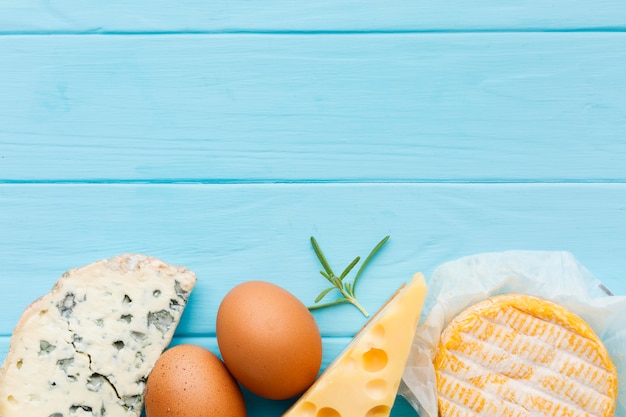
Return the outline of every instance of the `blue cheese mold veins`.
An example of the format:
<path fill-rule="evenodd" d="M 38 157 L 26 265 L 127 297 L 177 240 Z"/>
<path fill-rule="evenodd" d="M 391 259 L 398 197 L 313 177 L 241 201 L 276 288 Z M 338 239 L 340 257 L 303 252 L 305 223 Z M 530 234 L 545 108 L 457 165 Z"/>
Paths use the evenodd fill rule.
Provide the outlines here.
<path fill-rule="evenodd" d="M 57 282 L 51 291 L 28 306 L 18 321 L 12 336 L 8 353 L 0 371 L 0 417 L 21 417 L 28 415 L 52 417 L 137 417 L 141 415 L 147 378 L 160 354 L 169 345 L 196 282 L 196 275 L 186 268 L 168 264 L 158 259 L 143 255 L 125 254 L 68 271 Z"/>

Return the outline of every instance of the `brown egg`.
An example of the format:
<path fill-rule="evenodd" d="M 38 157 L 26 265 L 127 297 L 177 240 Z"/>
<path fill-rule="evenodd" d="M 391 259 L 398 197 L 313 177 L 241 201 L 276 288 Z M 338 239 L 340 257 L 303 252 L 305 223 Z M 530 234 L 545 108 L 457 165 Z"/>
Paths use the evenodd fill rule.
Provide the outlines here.
<path fill-rule="evenodd" d="M 257 395 L 271 399 L 285 399 L 290 398 L 302 392 L 314 382 L 320 369 L 322 356 L 322 343 L 319 329 L 312 315 L 304 304 L 288 291 L 272 283 L 261 281 L 249 281 L 234 287 L 223 299 L 218 310 L 216 323 L 217 341 L 224 362 L 234 377 L 246 388 Z"/>
<path fill-rule="evenodd" d="M 160 356 L 148 378 L 145 396 L 145 405 L 146 417 L 246 417 L 246 411 L 243 396 L 239 386 L 220 359 L 210 351 L 200 346 L 187 344 L 175 346 L 167 350 Z"/>

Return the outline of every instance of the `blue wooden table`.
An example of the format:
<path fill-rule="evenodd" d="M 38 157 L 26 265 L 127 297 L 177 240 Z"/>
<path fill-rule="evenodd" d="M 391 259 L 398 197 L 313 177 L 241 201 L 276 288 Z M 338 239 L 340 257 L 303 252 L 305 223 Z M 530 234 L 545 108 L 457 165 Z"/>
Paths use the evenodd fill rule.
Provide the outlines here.
<path fill-rule="evenodd" d="M 0 354 L 5 355 L 12 329 L 24 307 L 49 289 L 64 270 L 122 253 L 141 252 L 194 269 L 200 279 L 174 342 L 193 342 L 215 350 L 215 314 L 220 300 L 232 286 L 249 279 L 275 281 L 309 305 L 325 285 L 308 238 L 315 235 L 333 264 L 343 267 L 357 255 L 365 255 L 385 234 L 392 237 L 363 275 L 359 297 L 372 312 L 417 270 L 428 276 L 441 263 L 474 253 L 520 249 L 569 251 L 616 294 L 626 295 L 626 5 L 622 0 L 516 1 L 334 0 L 303 4 L 278 0 L 259 2 L 146 1 L 6 0 L 0 3 L 0 214 Z M 341 351 L 365 320 L 355 308 L 343 306 L 314 313 L 324 337 L 324 367 Z M 248 395 L 251 417 L 278 415 L 290 402 L 270 402 Z M 416 415 L 401 399 L 392 412 L 396 416 Z"/>

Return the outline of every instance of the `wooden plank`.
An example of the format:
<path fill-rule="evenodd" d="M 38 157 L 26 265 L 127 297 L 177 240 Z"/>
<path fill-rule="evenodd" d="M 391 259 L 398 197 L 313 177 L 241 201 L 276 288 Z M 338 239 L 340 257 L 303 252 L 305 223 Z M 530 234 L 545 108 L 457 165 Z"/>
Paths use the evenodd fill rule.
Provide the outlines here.
<path fill-rule="evenodd" d="M 626 33 L 484 33 L 478 34 L 335 35 L 79 36 L 1 36 L 0 45 L 3 57 L 0 72 L 0 180 L 7 181 L 401 181 L 513 181 L 623 181 L 626 177 L 623 163 L 626 152 L 626 71 Z"/>
<path fill-rule="evenodd" d="M 192 342 L 216 351 L 214 321 L 218 305 L 225 292 L 237 283 L 249 279 L 268 279 L 290 290 L 304 302 L 310 302 L 325 285 L 307 239 L 315 234 L 332 264 L 339 269 L 357 255 L 366 255 L 375 242 L 387 233 L 392 237 L 363 275 L 358 294 L 363 303 L 373 312 L 397 287 L 419 269 L 429 276 L 440 263 L 473 253 L 513 249 L 568 250 L 618 294 L 626 296 L 625 258 L 617 255 L 626 251 L 624 212 L 626 205 L 626 184 L 382 184 L 311 184 L 0 184 L 0 289 L 5 300 L 0 305 L 0 356 L 6 353 L 10 333 L 23 308 L 38 296 L 48 291 L 59 275 L 67 269 L 124 252 L 144 252 L 171 262 L 186 265 L 198 273 L 199 281 L 173 343 Z M 314 313 L 324 337 L 324 367 L 339 353 L 365 320 L 354 308 L 343 306 Z M 246 392 L 250 417 L 280 415 L 292 401 L 266 401 Z M 416 415 L 409 405 L 400 398 L 391 415 L 407 417 Z"/>
<path fill-rule="evenodd" d="M 8 334 L 24 307 L 39 295 L 48 292 L 55 280 L 67 269 L 126 252 L 147 253 L 173 263 L 186 265 L 198 273 L 199 283 L 178 334 L 187 337 L 214 334 L 215 313 L 222 296 L 238 282 L 253 279 L 265 279 L 281 284 L 308 305 L 326 285 L 308 239 L 315 235 L 335 269 L 342 269 L 357 255 L 365 256 L 382 237 L 390 233 L 391 239 L 363 276 L 358 293 L 365 307 L 373 311 L 418 270 L 429 276 L 438 264 L 473 253 L 519 249 L 570 251 L 615 293 L 626 295 L 626 258 L 616 255 L 626 251 L 624 212 L 626 205 L 626 184 L 336 184 L 120 185 L 116 184 L 12 185 L 0 185 L 0 289 L 6 301 L 0 304 L 0 334 Z M 323 333 L 338 338 L 352 335 L 363 323 L 363 317 L 355 308 L 344 306 L 315 313 Z"/>
<path fill-rule="evenodd" d="M 551 2 L 537 0 L 511 1 L 454 0 L 445 2 L 394 0 L 382 2 L 371 0 L 349 0 L 333 1 L 327 0 L 304 4 L 280 0 L 257 2 L 238 0 L 220 3 L 185 0 L 174 4 L 163 0 L 131 2 L 116 0 L 107 2 L 68 0 L 49 2 L 42 0 L 23 2 L 16 0 L 5 0 L 0 5 L 0 31 L 4 33 L 32 33 L 183 32 L 284 31 L 396 31 L 469 30 L 525 30 L 626 29 L 626 5 L 620 0 L 599 0 L 592 2 L 577 0 L 559 0 Z"/>

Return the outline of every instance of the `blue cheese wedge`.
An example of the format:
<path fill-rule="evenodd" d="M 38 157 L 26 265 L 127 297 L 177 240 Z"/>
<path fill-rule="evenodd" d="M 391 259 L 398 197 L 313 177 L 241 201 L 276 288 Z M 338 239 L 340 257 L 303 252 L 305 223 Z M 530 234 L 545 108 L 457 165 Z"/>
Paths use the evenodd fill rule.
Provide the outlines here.
<path fill-rule="evenodd" d="M 65 272 L 51 291 L 28 306 L 19 320 L 12 335 L 8 353 L 0 371 L 0 417 L 136 417 L 141 415 L 146 380 L 157 359 L 170 342 L 196 281 L 196 275 L 187 268 L 170 265 L 149 256 L 132 254 L 119 256 Z"/>

